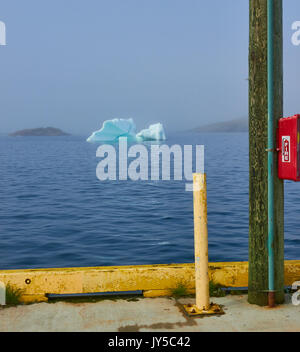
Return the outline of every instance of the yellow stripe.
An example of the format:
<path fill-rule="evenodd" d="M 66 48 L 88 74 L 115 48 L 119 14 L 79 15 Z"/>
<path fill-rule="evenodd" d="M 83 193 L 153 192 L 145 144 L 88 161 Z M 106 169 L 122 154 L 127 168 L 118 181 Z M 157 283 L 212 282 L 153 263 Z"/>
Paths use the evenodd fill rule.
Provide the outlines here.
<path fill-rule="evenodd" d="M 25 302 L 42 301 L 47 300 L 44 294 L 51 293 L 55 294 L 78 293 L 82 293 L 127 291 L 144 290 L 146 296 L 168 295 L 171 289 L 176 287 L 180 282 L 184 282 L 190 291 L 193 292 L 195 285 L 194 264 L 167 264 L 162 265 L 119 266 L 105 267 L 66 268 L 44 269 L 10 270 L 4 270 L 0 271 L 0 280 L 6 284 L 9 283 L 17 288 L 24 289 L 22 299 Z M 248 286 L 248 262 L 218 262 L 209 264 L 209 273 L 210 279 L 224 286 L 237 287 Z M 294 282 L 300 280 L 300 261 L 285 261 L 285 284 L 290 285 Z"/>

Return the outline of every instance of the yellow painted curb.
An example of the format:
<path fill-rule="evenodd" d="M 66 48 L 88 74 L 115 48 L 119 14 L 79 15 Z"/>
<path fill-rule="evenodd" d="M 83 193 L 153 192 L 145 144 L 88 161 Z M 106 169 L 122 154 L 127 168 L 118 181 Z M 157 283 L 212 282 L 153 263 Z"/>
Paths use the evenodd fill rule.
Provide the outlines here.
<path fill-rule="evenodd" d="M 67 268 L 38 269 L 16 270 L 0 270 L 0 281 L 23 290 L 22 301 L 26 302 L 43 301 L 47 300 L 46 294 L 60 294 L 128 291 L 143 290 L 145 296 L 149 297 L 169 295 L 172 288 L 176 288 L 179 283 L 184 283 L 190 292 L 194 292 L 195 282 L 194 264 L 165 264 L 160 265 L 117 266 L 103 267 Z M 222 262 L 209 264 L 209 275 L 211 280 L 224 286 L 233 287 L 243 287 L 248 286 L 248 262 Z M 290 285 L 294 282 L 300 280 L 300 261 L 285 261 L 285 284 Z"/>

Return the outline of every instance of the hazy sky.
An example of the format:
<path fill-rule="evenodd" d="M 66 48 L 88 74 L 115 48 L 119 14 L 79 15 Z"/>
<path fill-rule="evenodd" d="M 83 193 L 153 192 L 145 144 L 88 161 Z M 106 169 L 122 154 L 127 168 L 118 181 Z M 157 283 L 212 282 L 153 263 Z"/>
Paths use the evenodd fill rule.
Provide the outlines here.
<path fill-rule="evenodd" d="M 75 134 L 87 134 L 101 127 L 103 121 L 114 117 L 125 118 L 132 117 L 140 129 L 152 122 L 163 122 L 167 131 L 186 129 L 208 123 L 247 116 L 248 100 L 248 0 L 42 0 L 2 0 L 0 6 L 0 20 L 6 23 L 7 33 L 7 46 L 0 46 L 0 134 L 18 129 L 48 126 L 58 127 Z M 300 46 L 296 47 L 291 44 L 292 31 L 291 26 L 294 21 L 300 21 L 300 0 L 285 0 L 284 5 L 284 33 L 285 115 L 300 113 Z"/>

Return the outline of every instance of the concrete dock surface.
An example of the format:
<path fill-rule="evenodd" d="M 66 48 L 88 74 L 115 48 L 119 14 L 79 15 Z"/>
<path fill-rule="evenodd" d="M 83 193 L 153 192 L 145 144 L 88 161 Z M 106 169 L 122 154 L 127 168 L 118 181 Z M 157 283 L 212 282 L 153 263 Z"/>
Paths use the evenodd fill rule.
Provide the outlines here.
<path fill-rule="evenodd" d="M 133 332 L 137 331 L 172 332 L 262 332 L 300 332 L 300 305 L 296 306 L 291 303 L 290 295 L 286 297 L 286 304 L 271 309 L 248 304 L 246 295 L 236 296 L 229 295 L 225 297 L 217 298 L 211 297 L 211 301 L 223 306 L 225 314 L 217 316 L 195 317 L 189 317 L 184 313 L 182 304 L 194 303 L 194 298 L 185 298 L 177 299 L 165 297 L 161 298 L 139 298 L 133 301 L 124 299 L 112 300 L 103 300 L 96 302 L 74 303 L 65 302 L 47 303 L 40 303 L 10 307 L 0 307 L 0 332 Z"/>

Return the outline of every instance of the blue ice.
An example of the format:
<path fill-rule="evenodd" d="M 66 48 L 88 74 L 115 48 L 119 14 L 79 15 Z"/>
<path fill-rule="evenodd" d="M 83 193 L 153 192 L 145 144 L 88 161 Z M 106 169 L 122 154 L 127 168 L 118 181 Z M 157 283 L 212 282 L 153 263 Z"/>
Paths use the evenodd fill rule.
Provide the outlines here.
<path fill-rule="evenodd" d="M 132 118 L 128 119 L 114 119 L 105 121 L 101 129 L 93 132 L 87 139 L 88 142 L 106 142 L 117 141 L 121 137 L 127 137 L 128 140 L 140 142 L 145 141 L 150 141 L 165 140 L 166 138 L 164 129 L 162 124 L 160 123 L 153 124 L 137 133 L 136 132 L 136 126 Z"/>

